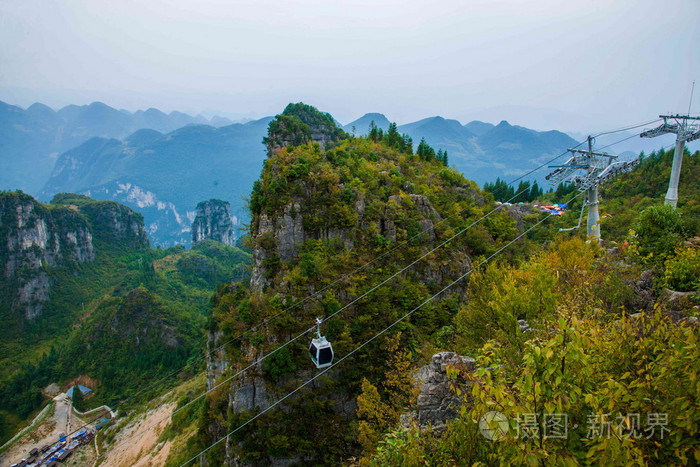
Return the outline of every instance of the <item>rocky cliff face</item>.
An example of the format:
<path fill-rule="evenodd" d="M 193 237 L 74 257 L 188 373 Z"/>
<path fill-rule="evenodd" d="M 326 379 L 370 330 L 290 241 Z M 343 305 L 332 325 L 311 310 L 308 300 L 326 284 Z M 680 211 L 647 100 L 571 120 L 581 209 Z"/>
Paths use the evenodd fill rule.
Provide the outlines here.
<path fill-rule="evenodd" d="M 86 221 L 79 213 L 69 208 L 52 209 L 35 201 L 32 197 L 19 193 L 0 194 L 0 241 L 4 246 L 0 251 L 5 280 L 15 285 L 9 289 L 16 294 L 12 304 L 12 308 L 23 313 L 26 319 L 33 319 L 42 312 L 43 306 L 49 298 L 51 282 L 47 269 L 71 261 L 79 263 L 86 263 L 94 260 L 93 238 Z"/>
<path fill-rule="evenodd" d="M 256 182 L 250 201 L 252 216 L 250 227 L 254 260 L 250 286 L 230 284 L 218 291 L 208 342 L 210 351 L 238 337 L 208 358 L 208 384 L 211 389 L 220 376 L 247 369 L 230 383 L 227 391 L 219 391 L 210 404 L 219 408 L 206 427 L 211 440 L 226 434 L 228 416 L 243 421 L 242 415 L 268 407 L 299 383 L 318 374 L 309 360 L 305 339 L 259 363 L 253 363 L 285 341 L 309 328 L 315 316 L 326 316 L 441 243 L 483 208 L 483 200 L 475 186 L 448 168 L 366 139 L 336 139 L 334 131 L 312 129 L 292 112 L 270 123 L 270 135 L 266 140 L 268 155 L 260 182 Z M 345 354 L 412 307 L 470 268 L 470 244 L 477 242 L 473 239 L 462 239 L 407 270 L 381 292 L 343 313 L 329 333 L 338 355 Z M 344 434 L 331 439 L 319 433 L 344 433 L 355 417 L 357 389 L 346 382 L 361 375 L 382 356 L 373 355 L 374 363 L 357 360 L 346 368 L 333 369 L 317 382 L 301 391 L 299 399 L 284 401 L 283 416 L 270 425 L 286 439 L 304 438 L 297 430 L 317 433 L 328 448 Z M 321 445 L 302 451 L 292 447 L 282 454 L 261 442 L 257 433 L 249 444 L 232 437 L 226 442 L 225 461 L 228 465 L 250 464 L 241 460 L 249 448 L 263 452 L 260 463 L 324 462 Z M 312 300 L 304 299 L 359 266 L 366 264 L 405 242 L 407 246 Z M 449 320 L 449 304 L 440 305 L 426 317 L 435 332 Z M 318 407 L 325 406 L 323 419 L 308 417 L 307 407 Z M 462 282 L 445 294 L 459 299 L 467 290 Z M 324 119 L 318 115 L 304 116 L 309 123 Z M 304 300 L 303 305 L 284 312 L 291 304 Z M 316 133 L 322 139 L 311 141 Z M 488 240 L 488 231 L 481 238 Z"/>
<path fill-rule="evenodd" d="M 41 314 L 50 296 L 52 283 L 51 272 L 53 268 L 68 266 L 74 263 L 89 263 L 95 259 L 94 240 L 102 239 L 121 244 L 149 245 L 144 232 L 142 217 L 128 208 L 112 202 L 96 202 L 88 198 L 75 195 L 59 195 L 57 203 L 47 205 L 38 202 L 30 196 L 19 192 L 0 193 L 0 242 L 4 245 L 0 250 L 0 261 L 6 286 L 3 298 L 11 312 L 20 312 L 29 321 Z"/>
<path fill-rule="evenodd" d="M 199 203 L 196 209 L 196 216 L 191 228 L 192 244 L 209 239 L 214 240 L 230 246 L 234 246 L 236 237 L 229 203 L 221 200 L 211 199 L 211 200 Z"/>
<path fill-rule="evenodd" d="M 463 398 L 457 395 L 452 388 L 453 381 L 447 375 L 447 368 L 452 367 L 464 372 L 474 371 L 475 367 L 475 359 L 457 354 L 453 352 L 440 352 L 432 357 L 431 363 L 419 369 L 414 378 L 415 384 L 419 391 L 416 406 L 416 410 L 402 417 L 402 423 L 408 427 L 415 421 L 422 428 L 432 427 L 432 429 L 440 431 L 446 427 L 445 422 L 456 417 Z"/>
<path fill-rule="evenodd" d="M 118 245 L 138 248 L 149 246 L 149 241 L 145 231 L 143 216 L 128 207 L 113 201 L 94 201 L 86 197 L 80 197 L 91 201 L 83 203 L 79 206 L 80 213 L 84 214 L 89 220 L 96 238 Z M 57 195 L 53 202 L 61 196 Z"/>
<path fill-rule="evenodd" d="M 272 121 L 269 126 L 268 135 L 264 140 L 269 155 L 270 154 L 289 145 L 298 146 L 313 141 L 317 143 L 324 149 L 330 144 L 347 136 L 343 130 L 338 127 L 330 114 L 320 112 L 313 107 L 302 103 L 288 105 L 283 112 Z"/>
<path fill-rule="evenodd" d="M 304 200 L 300 198 L 288 203 L 276 217 L 264 213 L 252 220 L 251 227 L 251 235 L 256 246 L 253 253 L 254 261 L 251 277 L 251 288 L 258 293 L 262 293 L 265 287 L 271 284 L 272 277 L 269 263 L 278 260 L 288 262 L 297 257 L 301 245 L 307 240 L 340 241 L 347 250 L 353 248 L 355 242 L 353 233 L 354 229 L 334 226 L 318 230 L 305 228 L 304 209 Z M 424 239 L 431 242 L 435 240 L 434 224 L 442 220 L 440 214 L 435 210 L 425 195 L 412 194 L 402 197 L 395 194 L 389 197 L 387 205 L 379 219 L 374 219 L 375 212 L 366 217 L 365 202 L 360 196 L 353 205 L 360 226 L 367 228 L 375 225 L 378 233 L 391 242 L 397 242 L 396 215 L 402 210 L 411 210 L 417 213 L 417 226 Z M 433 281 L 442 282 L 443 276 L 439 268 L 425 270 L 425 281 Z M 467 255 L 459 258 L 460 266 L 467 267 L 471 264 Z"/>

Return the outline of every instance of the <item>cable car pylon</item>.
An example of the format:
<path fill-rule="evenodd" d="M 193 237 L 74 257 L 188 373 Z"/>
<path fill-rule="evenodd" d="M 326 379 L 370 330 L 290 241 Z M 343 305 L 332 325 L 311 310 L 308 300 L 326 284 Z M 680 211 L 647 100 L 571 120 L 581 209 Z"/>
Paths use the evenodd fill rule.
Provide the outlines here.
<path fill-rule="evenodd" d="M 579 192 L 586 192 L 587 201 L 584 205 L 588 207 L 587 228 L 587 235 L 601 241 L 599 205 L 599 187 L 602 183 L 619 174 L 630 170 L 639 163 L 639 160 L 613 162 L 619 156 L 601 152 L 594 152 L 592 148 L 593 144 L 593 137 L 589 135 L 587 139 L 588 145 L 588 150 L 574 149 L 567 149 L 572 155 L 565 164 L 558 166 L 549 166 L 556 169 L 545 177 L 553 184 L 559 184 L 566 180 L 575 184 Z M 582 169 L 586 173 L 579 173 Z"/>
<path fill-rule="evenodd" d="M 660 115 L 664 122 L 658 127 L 641 133 L 639 137 L 651 138 L 670 133 L 676 134 L 676 143 L 667 193 L 664 204 L 676 207 L 678 199 L 678 188 L 685 142 L 689 142 L 700 138 L 700 117 L 692 117 L 688 115 Z M 668 123 L 671 119 L 676 123 Z"/>

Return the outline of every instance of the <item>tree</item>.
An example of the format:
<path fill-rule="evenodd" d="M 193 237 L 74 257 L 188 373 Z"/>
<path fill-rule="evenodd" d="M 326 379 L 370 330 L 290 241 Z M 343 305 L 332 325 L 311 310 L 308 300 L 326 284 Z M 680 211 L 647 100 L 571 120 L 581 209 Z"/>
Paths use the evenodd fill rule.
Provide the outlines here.
<path fill-rule="evenodd" d="M 504 181 L 499 178 L 493 183 L 484 183 L 484 190 L 489 192 L 493 194 L 495 200 L 502 202 L 511 201 L 515 194 L 515 190 Z"/>
<path fill-rule="evenodd" d="M 72 399 L 72 404 L 75 409 L 79 411 L 83 411 L 83 396 L 82 392 L 77 384 L 75 386 L 74 384 Z"/>
<path fill-rule="evenodd" d="M 672 255 L 675 249 L 683 238 L 682 231 L 681 216 L 679 211 L 668 205 L 656 205 L 641 211 L 634 229 L 636 235 L 635 240 L 639 247 L 639 253 L 653 262 L 661 261 Z"/>
<path fill-rule="evenodd" d="M 423 160 L 429 161 L 435 159 L 435 150 L 426 143 L 425 138 L 421 138 L 421 139 L 417 148 L 416 153 L 419 157 Z"/>
<path fill-rule="evenodd" d="M 528 201 L 531 202 L 539 198 L 543 194 L 543 190 L 538 185 L 537 181 L 534 181 L 531 188 L 530 192 L 528 196 Z"/>
<path fill-rule="evenodd" d="M 398 131 L 397 124 L 394 122 L 392 122 L 389 127 L 384 137 L 384 141 L 386 145 L 399 150 L 402 150 L 404 141 L 401 134 Z"/>
<path fill-rule="evenodd" d="M 365 378 L 363 378 L 362 385 L 362 392 L 357 398 L 358 411 L 357 409 L 359 435 L 358 440 L 366 453 L 371 453 L 375 448 L 384 431 L 391 425 L 392 418 L 388 406 L 382 401 L 377 388 Z"/>
<path fill-rule="evenodd" d="M 576 186 L 572 183 L 566 182 L 564 183 L 560 183 L 557 187 L 555 191 L 555 200 L 559 202 L 564 202 L 568 196 L 576 191 Z"/>
<path fill-rule="evenodd" d="M 370 123 L 369 131 L 368 135 L 369 139 L 375 142 L 378 142 L 382 140 L 384 136 L 383 134 L 383 130 L 381 128 L 377 127 L 373 119 Z"/>

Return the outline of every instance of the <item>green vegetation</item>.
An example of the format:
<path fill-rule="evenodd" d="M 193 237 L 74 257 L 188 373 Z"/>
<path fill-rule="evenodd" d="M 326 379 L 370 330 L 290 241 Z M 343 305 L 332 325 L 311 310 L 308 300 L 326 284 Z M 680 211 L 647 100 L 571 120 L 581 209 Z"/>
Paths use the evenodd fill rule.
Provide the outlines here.
<path fill-rule="evenodd" d="M 251 193 L 251 246 L 261 252 L 260 269 L 265 283 L 261 291 L 245 283 L 223 285 L 216 294 L 210 330 L 222 333 L 221 341 L 227 342 L 226 357 L 232 364 L 226 375 L 249 364 L 251 355 L 260 355 L 311 327 L 315 316 L 329 316 L 346 303 L 398 271 L 433 246 L 460 231 L 491 209 L 476 185 L 451 168 L 433 150 L 414 155 L 410 143 L 391 126 L 387 132 L 371 131 L 369 137 L 350 137 L 323 145 L 313 142 L 271 148 L 261 176 Z M 233 436 L 243 462 L 266 463 L 272 458 L 297 454 L 307 461 L 325 464 L 339 463 L 362 446 L 369 450 L 384 427 L 392 425 L 409 400 L 410 378 L 406 370 L 444 338 L 444 327 L 452 323 L 464 288 L 456 287 L 453 294 L 427 306 L 391 334 L 367 346 L 365 350 L 324 377 L 298 397 L 285 401 L 283 410 L 269 412 Z M 505 213 L 494 217 L 494 222 L 480 223 L 409 271 L 323 325 L 323 333 L 332 341 L 336 355 L 344 355 L 437 291 L 469 264 L 469 258 L 494 253 L 516 231 L 515 220 Z M 290 390 L 314 373 L 308 355 L 308 340 L 302 338 L 266 360 L 259 374 L 272 400 Z M 209 396 L 207 412 L 195 444 L 207 446 L 213 425 L 224 434 L 252 416 L 256 410 L 228 411 L 229 390 L 226 386 Z M 291 259 L 282 260 L 276 235 L 261 229 L 263 215 L 273 221 L 287 216 L 302 226 L 305 238 Z M 409 245 L 297 309 L 281 315 L 253 333 L 248 330 L 351 271 L 410 238 Z M 388 407 L 379 428 L 371 426 L 372 415 L 365 424 L 353 424 L 353 413 L 338 409 L 365 392 L 367 408 L 375 404 Z M 223 451 L 217 447 L 208 453 L 210 463 L 222 463 Z M 523 240 L 521 249 L 509 252 L 512 258 L 525 256 L 529 241 Z M 284 141 L 295 141 L 296 135 L 287 134 Z M 540 214 L 534 214 L 524 220 L 540 219 Z M 270 132 L 279 128 L 273 121 Z"/>
<path fill-rule="evenodd" d="M 683 237 L 683 229 L 681 223 L 681 215 L 679 211 L 668 205 L 654 205 L 642 211 L 637 222 L 634 227 L 633 234 L 639 252 L 647 261 L 654 262 L 662 261 L 671 256 Z"/>
<path fill-rule="evenodd" d="M 517 188 L 510 185 L 504 180 L 498 179 L 493 183 L 484 183 L 484 191 L 491 193 L 496 201 L 517 203 L 520 202 L 532 202 L 538 200 L 544 200 L 544 193 L 543 189 L 539 187 L 537 181 L 530 183 L 530 181 L 520 181 Z M 552 201 L 562 202 L 574 192 L 575 190 L 572 184 L 559 184 L 554 195 L 549 195 L 554 190 L 550 189 L 548 192 L 547 200 Z"/>
<path fill-rule="evenodd" d="M 645 157 L 639 169 L 613 180 L 602 192 L 603 236 L 611 242 L 605 248 L 582 238 L 583 232 L 560 233 L 577 215 L 574 201 L 568 214 L 552 219 L 435 300 L 291 397 L 226 440 L 240 463 L 265 465 L 282 458 L 323 465 L 350 462 L 361 465 L 667 465 L 700 463 L 699 331 L 693 320 L 700 276 L 699 232 L 698 154 L 686 156 L 678 211 L 661 205 L 670 163 L 668 152 Z M 255 282 L 247 279 L 251 253 L 212 242 L 200 242 L 191 249 L 152 250 L 133 243 L 114 244 L 108 230 L 95 236 L 98 255 L 95 263 L 46 268 L 65 292 L 56 292 L 39 327 L 26 327 L 27 348 L 21 359 L 0 362 L 16 371 L 0 383 L 0 420 L 7 421 L 35 410 L 43 400 L 39 389 L 52 381 L 67 381 L 84 373 L 100 383 L 86 405 L 112 404 L 137 393 L 151 382 L 185 365 L 180 381 L 198 374 L 205 327 L 211 339 L 224 346 L 225 379 L 295 337 L 304 334 L 247 372 L 176 415 L 160 439 L 178 441 L 167 463 L 178 466 L 317 374 L 309 359 L 308 346 L 315 317 L 329 318 L 320 330 L 332 342 L 337 357 L 343 357 L 503 246 L 546 213 L 506 208 L 479 222 L 499 201 L 522 191 L 516 202 L 567 202 L 576 188 L 565 184 L 545 193 L 536 183 L 522 182 L 516 190 L 499 179 L 482 190 L 447 165 L 447 154 L 420 142 L 414 154 L 412 140 L 391 124 L 385 132 L 372 124 L 367 137 L 350 137 L 336 127 L 332 117 L 304 104 L 291 104 L 269 124 L 267 161 L 250 197 L 251 231 L 245 244 L 256 251 Z M 416 402 L 413 372 L 441 349 L 477 357 L 477 370 L 447 369 L 463 405 L 443 433 L 399 426 L 401 418 Z M 63 194 L 54 201 L 80 212 L 66 218 L 96 228 L 106 212 L 119 213 L 111 203 L 97 204 L 84 197 Z M 479 434 L 479 418 L 494 410 L 506 415 L 510 434 L 496 442 Z M 200 372 L 196 381 L 183 383 L 175 396 L 179 408 L 192 401 L 205 385 Z M 548 414 L 565 414 L 569 436 L 544 438 Z M 663 287 L 691 293 L 674 308 L 658 298 Z M 470 229 L 404 272 L 400 270 L 469 225 Z M 205 454 L 209 465 L 223 465 L 225 454 L 223 442 Z M 335 315 L 346 304 L 396 274 L 389 283 Z M 653 285 L 638 293 L 641 275 L 653 277 Z M 300 301 L 340 279 L 341 283 L 310 300 Z M 530 330 L 522 333 L 518 320 L 527 320 Z M 154 399 L 155 389 L 139 399 Z M 373 266 L 348 274 L 371 261 Z"/>
<path fill-rule="evenodd" d="M 657 304 L 657 312 L 630 318 L 638 309 L 634 286 L 643 270 L 651 267 L 656 282 L 692 290 L 698 281 L 696 249 L 682 246 L 685 239 L 699 233 L 692 213 L 694 188 L 689 189 L 679 215 L 661 206 L 628 214 L 630 199 L 624 194 L 603 196 L 606 203 L 619 206 L 629 218 L 623 235 L 610 235 L 623 247 L 618 257 L 581 238 L 582 231 L 561 235 L 556 228 L 570 225 L 578 211 L 553 219 L 517 247 L 499 254 L 499 261 L 473 272 L 466 301 L 461 287 L 424 307 L 392 331 L 276 409 L 253 421 L 231 438 L 241 462 L 268 463 L 274 458 L 298 455 L 302 462 L 339 463 L 362 452 L 361 465 L 395 465 L 618 464 L 634 460 L 644 463 L 697 459 L 697 387 L 697 328 L 671 321 L 679 315 Z M 254 289 L 244 282 L 219 288 L 209 329 L 223 333 L 222 341 L 241 336 L 225 349 L 231 364 L 226 376 L 312 326 L 314 316 L 328 317 L 346 303 L 399 270 L 431 246 L 453 234 L 493 208 L 477 188 L 419 144 L 421 154 L 414 154 L 396 128 L 384 132 L 372 125 L 368 137 L 348 137 L 325 146 L 309 141 L 272 149 L 250 199 L 252 245 L 261 255 L 262 286 Z M 527 225 L 541 216 L 503 211 L 480 223 L 391 283 L 325 323 L 323 332 L 333 343 L 337 356 L 346 354 L 465 270 L 467 254 L 473 262 L 493 252 L 517 233 L 516 219 Z M 458 416 L 441 436 L 414 428 L 398 428 L 400 417 L 415 400 L 410 373 L 436 351 L 444 349 L 478 357 L 479 370 L 464 374 L 451 370 L 466 402 Z M 476 421 L 491 409 L 505 413 L 512 429 L 519 414 L 567 413 L 571 424 L 583 428 L 566 440 L 521 439 L 512 437 L 498 445 L 480 436 Z M 303 338 L 266 360 L 254 378 L 265 384 L 269 402 L 281 397 L 314 374 Z M 230 411 L 227 401 L 242 383 L 238 382 L 209 396 L 206 413 L 191 446 L 205 446 L 250 419 L 260 408 Z M 362 273 L 345 279 L 341 286 L 285 314 L 283 310 L 421 231 L 428 218 L 435 224 L 433 241 L 423 236 Z M 653 414 L 667 412 L 672 435 L 662 439 L 627 441 L 634 413 Z M 268 222 L 290 217 L 301 223 L 306 239 L 290 259 L 281 259 L 279 231 L 261 229 L 263 215 Z M 523 201 L 567 202 L 576 192 L 570 183 L 545 193 L 536 185 L 523 182 L 511 194 L 523 191 Z M 587 438 L 588 415 L 623 414 L 614 438 Z M 224 462 L 223 447 L 207 452 L 209 463 Z M 358 404 L 354 418 L 338 408 L 353 398 Z M 247 330 L 282 312 L 281 316 L 252 333 Z M 522 334 L 517 321 L 526 319 L 533 330 Z M 607 187 L 614 191 L 633 171 Z M 500 180 L 488 188 L 511 190 Z M 659 196 L 644 207 L 661 205 Z M 533 240 L 549 247 L 535 247 Z"/>
<path fill-rule="evenodd" d="M 601 229 L 603 237 L 622 242 L 627 238 L 630 229 L 634 228 L 638 214 L 645 209 L 661 203 L 667 190 L 674 150 L 667 151 L 663 150 L 646 155 L 642 154 L 639 166 L 632 172 L 623 174 L 603 186 L 601 209 L 603 216 Z M 678 211 L 680 215 L 681 230 L 687 235 L 700 232 L 700 164 L 700 151 L 692 155 L 686 151 L 683 158 L 682 173 L 679 186 Z"/>
<path fill-rule="evenodd" d="M 633 321 L 623 317 L 614 324 L 571 317 L 567 320 L 562 318 L 551 328 L 552 338 L 530 342 L 515 368 L 504 367 L 500 370 L 479 370 L 470 376 L 473 383 L 471 408 L 464 410 L 460 418 L 449 424 L 447 431 L 439 438 L 421 435 L 414 431 L 396 431 L 388 436 L 369 465 L 452 465 L 456 462 L 468 465 L 684 465 L 697 463 L 697 391 L 693 383 L 698 373 L 691 367 L 697 357 L 697 331 L 684 327 L 680 328 L 657 315 Z M 491 410 L 498 410 L 509 418 L 509 433 L 498 441 L 487 440 L 478 433 L 475 421 Z M 558 439 L 551 426 L 542 424 L 546 414 L 567 415 L 568 436 Z M 481 365 L 500 365 L 503 360 L 498 349 L 486 347 L 479 361 Z M 545 428 L 555 437 L 544 439 Z"/>
<path fill-rule="evenodd" d="M 62 360 L 65 374 L 85 374 L 101 383 L 95 392 L 95 397 L 90 399 L 93 407 L 104 401 L 112 402 L 144 388 L 148 384 L 185 365 L 188 360 L 201 352 L 201 331 L 205 322 L 205 317 L 185 304 L 175 300 L 166 301 L 141 285 L 121 297 L 113 297 L 103 300 L 97 308 L 71 336 L 66 343 Z"/>
<path fill-rule="evenodd" d="M 269 148 L 281 147 L 285 145 L 299 146 L 312 140 L 312 136 L 322 134 L 330 141 L 336 141 L 348 135 L 336 125 L 331 115 L 327 113 L 321 113 L 312 106 L 301 103 L 288 105 L 283 112 L 270 122 L 267 135 L 262 142 Z"/>
<path fill-rule="evenodd" d="M 41 315 L 31 321 L 3 306 L 2 318 L 4 323 L 18 323 L 5 336 L 0 351 L 0 414 L 8 423 L 2 439 L 8 438 L 16 427 L 46 400 L 40 390 L 53 382 L 62 385 L 81 375 L 86 375 L 97 383 L 93 397 L 82 402 L 87 409 L 104 404 L 113 405 L 142 390 L 160 378 L 187 364 L 187 368 L 177 377 L 186 378 L 204 367 L 200 358 L 204 345 L 203 331 L 210 311 L 210 298 L 218 283 L 247 278 L 251 256 L 248 252 L 211 241 L 200 242 L 187 252 L 182 246 L 164 250 L 148 248 L 145 238 L 130 231 L 120 233 L 109 227 L 114 219 L 142 226 L 142 216 L 114 202 L 98 202 L 84 196 L 69 194 L 57 195 L 52 204 L 44 205 L 23 194 L 2 193 L 4 201 L 31 203 L 35 212 L 52 211 L 54 219 L 65 219 L 49 228 L 66 230 L 76 226 L 89 228 L 92 233 L 95 261 L 83 263 L 67 261 L 44 267 L 51 280 L 50 298 Z M 9 304 L 14 293 L 12 281 L 2 281 L 0 302 Z M 178 379 L 172 378 L 134 401 L 145 400 L 171 386 Z M 4 222 L 2 228 L 7 229 L 11 224 Z"/>
<path fill-rule="evenodd" d="M 666 261 L 664 277 L 665 285 L 672 290 L 687 292 L 700 290 L 700 251 L 696 248 L 684 248 L 676 251 L 676 256 Z"/>
<path fill-rule="evenodd" d="M 679 210 L 662 205 L 672 154 L 660 152 L 644 158 L 640 168 L 613 181 L 603 192 L 605 218 L 603 232 L 622 244 L 621 257 L 609 256 L 597 246 L 576 239 L 553 242 L 550 248 L 518 264 L 506 262 L 490 265 L 470 276 L 470 299 L 456 315 L 445 348 L 477 357 L 478 369 L 471 373 L 453 372 L 457 389 L 466 399 L 459 416 L 440 437 L 413 429 L 389 429 L 374 452 L 363 459 L 364 465 L 451 465 L 457 463 L 480 465 L 691 465 L 700 461 L 698 385 L 698 327 L 678 320 L 678 316 L 697 316 L 692 299 L 672 308 L 661 300 L 650 313 L 636 314 L 633 286 L 643 268 L 651 270 L 658 288 L 700 293 L 700 258 L 697 244 L 686 239 L 698 236 L 698 154 L 686 155 Z M 485 413 L 496 410 L 508 418 L 509 434 L 497 441 L 489 441 L 479 433 L 478 422 Z M 565 414 L 569 432 L 566 437 L 539 436 L 554 425 L 547 425 L 548 414 Z M 534 331 L 518 332 L 517 319 L 526 319 Z"/>

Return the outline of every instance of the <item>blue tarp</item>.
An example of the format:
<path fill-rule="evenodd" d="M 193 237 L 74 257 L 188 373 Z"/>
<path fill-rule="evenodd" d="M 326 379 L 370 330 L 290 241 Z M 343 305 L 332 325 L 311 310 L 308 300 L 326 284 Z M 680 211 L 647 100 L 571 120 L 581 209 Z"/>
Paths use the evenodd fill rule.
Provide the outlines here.
<path fill-rule="evenodd" d="M 100 429 L 105 425 L 110 422 L 110 419 L 109 419 L 105 417 L 100 420 L 100 422 L 96 425 L 96 429 L 98 430 Z"/>
<path fill-rule="evenodd" d="M 73 385 L 66 391 L 66 395 L 70 398 L 72 398 L 75 387 L 77 386 L 83 395 L 85 395 L 93 391 L 89 388 L 82 385 Z"/>

